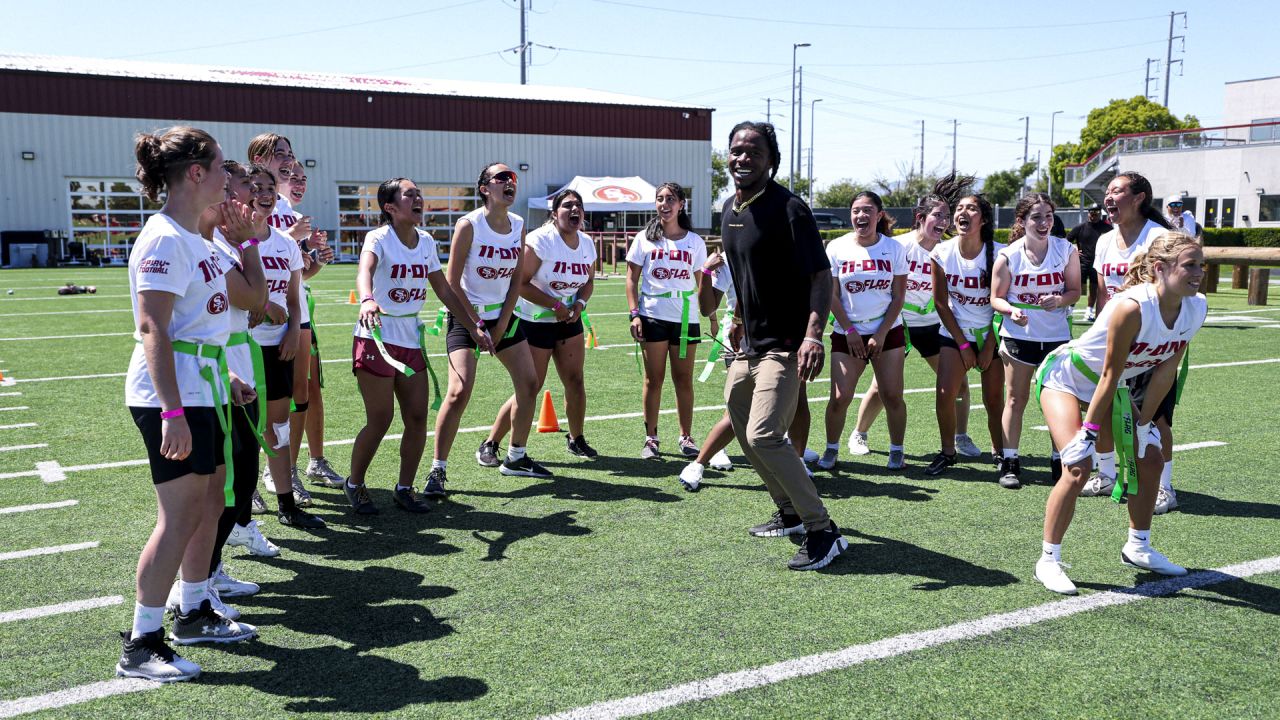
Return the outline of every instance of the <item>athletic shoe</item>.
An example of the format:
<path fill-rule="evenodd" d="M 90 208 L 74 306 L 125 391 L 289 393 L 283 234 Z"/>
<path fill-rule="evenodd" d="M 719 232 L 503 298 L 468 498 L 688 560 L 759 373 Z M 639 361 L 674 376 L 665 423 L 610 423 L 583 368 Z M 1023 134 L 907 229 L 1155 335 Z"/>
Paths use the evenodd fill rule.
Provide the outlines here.
<path fill-rule="evenodd" d="M 948 468 L 956 463 L 956 454 L 948 455 L 940 451 L 934 458 L 924 472 L 928 476 L 937 476 L 942 474 Z"/>
<path fill-rule="evenodd" d="M 1079 494 L 1086 497 L 1110 495 L 1116 483 L 1116 478 L 1099 474 L 1095 474 L 1087 480 Z"/>
<path fill-rule="evenodd" d="M 233 621 L 239 621 L 241 614 L 239 610 L 225 603 L 217 591 L 211 587 L 208 596 L 212 609 L 220 616 Z M 247 623 L 241 623 L 242 627 Z"/>
<path fill-rule="evenodd" d="M 684 489 L 690 492 L 695 492 L 699 489 L 705 469 L 702 464 L 695 462 L 691 462 L 680 472 L 679 479 Z"/>
<path fill-rule="evenodd" d="M 200 666 L 179 656 L 164 642 L 163 631 L 158 629 L 134 639 L 130 638 L 131 633 L 127 631 L 121 633 L 123 647 L 119 662 L 116 667 L 116 675 L 122 677 L 139 678 L 164 683 L 191 680 L 202 674 Z"/>
<path fill-rule="evenodd" d="M 312 498 L 309 492 L 305 488 L 300 480 L 298 471 L 295 465 L 291 470 L 291 487 L 296 507 L 308 507 L 312 505 Z"/>
<path fill-rule="evenodd" d="M 488 467 L 496 467 L 501 464 L 497 454 L 498 450 L 498 446 L 496 442 L 486 440 L 481 443 L 475 455 L 477 461 L 481 466 Z"/>
<path fill-rule="evenodd" d="M 1123 564 L 1169 576 L 1181 576 L 1187 574 L 1187 570 L 1183 567 L 1172 563 L 1162 554 L 1148 545 L 1144 547 L 1139 547 L 1127 541 L 1121 550 L 1121 558 Z"/>
<path fill-rule="evenodd" d="M 723 449 L 710 457 L 709 466 L 713 469 L 721 471 L 730 471 L 734 469 L 733 463 Z"/>
<path fill-rule="evenodd" d="M 803 451 L 801 458 L 804 463 L 808 464 L 812 464 L 818 461 L 820 457 L 817 452 L 806 447 Z M 790 445 L 789 440 L 787 445 Z"/>
<path fill-rule="evenodd" d="M 848 449 L 851 454 L 859 456 L 869 454 L 871 451 L 867 443 L 867 434 L 855 431 L 851 433 L 848 442 Z"/>
<path fill-rule="evenodd" d="M 695 458 L 699 453 L 699 449 L 691 436 L 687 435 L 681 435 L 678 441 L 679 448 L 683 455 L 688 458 Z"/>
<path fill-rule="evenodd" d="M 1165 489 L 1163 486 L 1159 489 L 1154 509 L 1154 514 L 1159 515 L 1164 514 L 1178 507 L 1178 503 L 1176 494 L 1172 488 Z"/>
<path fill-rule="evenodd" d="M 295 508 L 290 511 L 277 511 L 277 520 L 283 525 L 305 529 L 322 529 L 327 526 L 324 520 L 300 508 Z"/>
<path fill-rule="evenodd" d="M 1091 307 L 1086 311 L 1085 316 L 1085 321 L 1090 323 L 1096 321 L 1096 316 L 1094 308 Z"/>
<path fill-rule="evenodd" d="M 567 434 L 565 435 L 569 452 L 575 456 L 582 457 L 589 459 L 594 459 L 598 456 L 598 452 L 590 446 L 585 439 L 585 437 L 580 435 L 576 438 L 572 438 Z"/>
<path fill-rule="evenodd" d="M 967 457 L 979 457 L 981 452 L 968 434 L 959 434 L 955 436 L 955 443 L 956 451 L 959 455 Z"/>
<path fill-rule="evenodd" d="M 890 470 L 901 470 L 905 468 L 905 454 L 903 450 L 893 450 L 891 449 L 889 453 L 888 460 L 886 468 Z"/>
<path fill-rule="evenodd" d="M 804 464 L 804 466 L 808 479 L 812 481 L 815 477 L 814 473 L 810 466 Z"/>
<path fill-rule="evenodd" d="M 344 482 L 343 489 L 346 496 L 349 502 L 356 514 L 365 515 L 378 515 L 379 511 L 370 498 L 365 482 L 352 488 L 349 484 Z"/>
<path fill-rule="evenodd" d="M 639 455 L 640 459 L 647 460 L 654 460 L 659 459 L 660 455 L 659 449 L 660 441 L 652 437 L 646 437 Z"/>
<path fill-rule="evenodd" d="M 551 478 L 553 474 L 530 457 L 527 452 L 519 460 L 512 460 L 509 456 L 503 462 L 499 469 L 500 473 L 507 476 L 528 477 L 542 479 Z"/>
<path fill-rule="evenodd" d="M 257 489 L 255 489 L 251 500 L 251 514 L 266 514 L 270 512 L 268 507 L 259 493 Z"/>
<path fill-rule="evenodd" d="M 1010 489 L 1019 489 L 1022 485 L 1020 479 L 1020 458 L 1016 457 L 1010 458 L 1000 458 L 1001 467 L 1000 469 L 1001 475 L 998 481 L 999 485 L 1003 488 Z"/>
<path fill-rule="evenodd" d="M 241 597 L 255 595 L 260 589 L 258 584 L 237 579 L 231 576 L 226 572 L 225 565 L 220 564 L 212 578 L 210 584 L 220 597 Z"/>
<path fill-rule="evenodd" d="M 428 504 L 419 498 L 413 487 L 402 488 L 398 486 L 393 489 L 393 500 L 396 505 L 407 512 L 419 514 L 429 512 L 430 508 Z"/>
<path fill-rule="evenodd" d="M 437 498 L 443 498 L 447 496 L 445 485 L 447 481 L 447 476 L 445 468 L 437 468 L 433 467 L 427 477 L 422 494 L 426 497 Z"/>
<path fill-rule="evenodd" d="M 313 484 L 330 488 L 339 488 L 346 480 L 333 470 L 327 459 L 322 456 L 310 458 L 305 473 Z"/>
<path fill-rule="evenodd" d="M 817 468 L 823 470 L 830 470 L 834 468 L 836 464 L 838 456 L 838 449 L 828 447 L 824 451 L 821 457 L 816 464 Z"/>
<path fill-rule="evenodd" d="M 790 515 L 783 515 L 780 511 L 776 511 L 767 522 L 750 528 L 749 534 L 756 537 L 779 537 L 805 534 L 806 530 L 802 522 L 798 516 Z"/>
<path fill-rule="evenodd" d="M 262 481 L 264 486 L 270 493 L 274 495 L 278 494 L 276 488 L 273 477 L 272 477 L 269 465 L 264 467 L 262 473 Z"/>
<path fill-rule="evenodd" d="M 992 448 L 990 455 L 992 459 L 994 469 L 999 472 L 1003 472 L 1003 456 L 1002 452 L 998 451 L 994 448 Z"/>
<path fill-rule="evenodd" d="M 789 569 L 800 571 L 818 570 L 827 566 L 848 547 L 848 542 L 840 534 L 837 526 L 833 520 L 828 528 L 820 531 L 807 533 L 805 540 L 796 554 L 788 564 Z"/>
<path fill-rule="evenodd" d="M 1063 469 L 1061 459 L 1059 458 L 1051 458 L 1051 483 L 1056 483 L 1059 478 L 1061 478 Z"/>
<path fill-rule="evenodd" d="M 263 557 L 275 557 L 280 555 L 280 548 L 262 535 L 256 520 L 252 520 L 247 526 L 234 525 L 226 542 L 227 545 L 247 548 L 250 554 Z"/>
<path fill-rule="evenodd" d="M 1042 556 L 1036 563 L 1034 574 L 1036 578 L 1049 590 L 1056 593 L 1066 595 L 1077 595 L 1077 589 L 1075 585 L 1067 576 L 1062 568 L 1070 568 L 1068 564 Z"/>
<path fill-rule="evenodd" d="M 188 645 L 200 643 L 230 643 L 251 639 L 257 635 L 256 628 L 243 626 L 239 623 L 220 616 L 213 611 L 210 601 L 206 600 L 197 608 L 188 613 L 177 613 L 168 638 L 179 645 Z"/>

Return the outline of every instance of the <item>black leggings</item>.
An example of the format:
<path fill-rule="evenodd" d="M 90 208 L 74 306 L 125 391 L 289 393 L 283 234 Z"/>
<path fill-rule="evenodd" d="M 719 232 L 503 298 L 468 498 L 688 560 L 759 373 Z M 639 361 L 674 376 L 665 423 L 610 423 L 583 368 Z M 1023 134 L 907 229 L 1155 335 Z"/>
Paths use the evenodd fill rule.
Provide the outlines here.
<path fill-rule="evenodd" d="M 233 491 L 234 495 L 234 506 L 224 508 L 219 520 L 216 538 L 211 560 L 210 576 L 216 571 L 222 560 L 221 556 L 224 545 L 234 525 L 248 525 L 251 518 L 251 501 L 256 485 L 259 468 L 259 445 L 257 440 L 256 423 L 258 408 L 256 404 L 232 407 L 234 449 L 232 463 L 234 471 Z"/>

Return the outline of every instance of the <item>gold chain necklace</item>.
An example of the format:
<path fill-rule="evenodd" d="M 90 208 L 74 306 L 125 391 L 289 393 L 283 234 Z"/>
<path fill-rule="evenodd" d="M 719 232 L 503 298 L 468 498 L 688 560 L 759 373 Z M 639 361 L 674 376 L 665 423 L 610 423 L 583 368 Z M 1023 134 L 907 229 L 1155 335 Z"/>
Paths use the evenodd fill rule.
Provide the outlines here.
<path fill-rule="evenodd" d="M 767 185 L 749 199 L 748 199 L 740 205 L 735 203 L 731 206 L 735 214 L 739 214 L 762 195 L 768 189 L 768 185 Z"/>

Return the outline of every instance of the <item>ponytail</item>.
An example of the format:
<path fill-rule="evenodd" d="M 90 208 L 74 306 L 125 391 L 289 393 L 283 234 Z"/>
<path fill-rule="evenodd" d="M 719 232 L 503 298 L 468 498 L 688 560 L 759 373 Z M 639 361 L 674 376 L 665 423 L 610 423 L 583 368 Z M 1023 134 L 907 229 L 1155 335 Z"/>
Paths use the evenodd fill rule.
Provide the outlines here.
<path fill-rule="evenodd" d="M 1052 210 L 1056 212 L 1056 205 L 1046 193 L 1035 192 L 1025 195 L 1015 206 L 1015 216 L 1014 223 L 1011 229 L 1009 239 L 1010 245 L 1025 236 L 1025 221 L 1031 210 L 1037 204 L 1043 203 L 1050 206 Z"/>
<path fill-rule="evenodd" d="M 206 169 L 212 169 L 212 162 L 218 151 L 217 142 L 205 131 L 190 126 L 175 126 L 165 130 L 152 133 L 140 133 L 135 138 L 136 177 L 142 186 L 143 194 L 152 201 L 158 201 L 161 194 L 171 189 L 178 178 L 191 165 L 198 164 Z"/>

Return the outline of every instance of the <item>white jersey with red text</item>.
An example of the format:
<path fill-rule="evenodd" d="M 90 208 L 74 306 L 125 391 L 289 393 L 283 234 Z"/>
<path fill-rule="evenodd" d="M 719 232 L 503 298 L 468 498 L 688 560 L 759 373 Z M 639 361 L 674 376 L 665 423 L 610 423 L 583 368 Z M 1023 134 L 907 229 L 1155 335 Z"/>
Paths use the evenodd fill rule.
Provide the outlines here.
<path fill-rule="evenodd" d="M 713 288 L 725 294 L 726 308 L 731 311 L 735 311 L 737 302 L 736 292 L 727 260 L 727 258 L 716 270 L 711 280 Z"/>
<path fill-rule="evenodd" d="M 540 268 L 529 281 L 535 288 L 568 304 L 575 299 L 577 291 L 592 279 L 597 256 L 594 240 L 584 232 L 577 232 L 578 248 L 569 248 L 554 225 L 545 225 L 528 234 L 526 241 L 526 251 L 535 254 L 540 260 Z M 543 314 L 551 313 L 551 309 L 522 298 L 516 304 L 516 313 L 522 320 L 536 322 L 555 322 L 554 314 Z"/>
<path fill-rule="evenodd" d="M 883 317 L 892 301 L 892 286 L 895 276 L 907 274 L 904 246 L 885 235 L 878 235 L 875 244 L 865 247 L 858 243 L 855 233 L 850 232 L 829 242 L 826 250 L 843 309 L 859 336 L 878 332 Z M 897 327 L 903 323 L 900 315 L 891 327 Z M 839 334 L 845 334 L 846 328 L 838 327 L 833 330 Z"/>
<path fill-rule="evenodd" d="M 258 246 L 260 256 L 268 286 L 268 302 L 279 306 L 288 312 L 288 289 L 292 273 L 296 271 L 300 272 L 303 266 L 300 248 L 293 239 L 272 227 L 269 237 Z M 264 346 L 275 346 L 281 343 L 287 330 L 287 324 L 276 324 L 265 321 L 250 330 L 255 341 Z M 299 287 L 299 303 L 304 302 Z"/>
<path fill-rule="evenodd" d="M 1151 241 L 1166 230 L 1154 221 L 1148 220 L 1135 241 L 1129 248 L 1120 249 L 1121 238 L 1118 227 L 1106 232 L 1098 239 L 1094 258 L 1093 271 L 1102 276 L 1108 299 L 1114 296 L 1123 285 L 1125 276 L 1134 257 L 1145 250 Z"/>
<path fill-rule="evenodd" d="M 429 290 L 428 275 L 441 270 L 436 243 L 427 231 L 415 228 L 418 235 L 418 244 L 412 248 L 405 246 L 390 225 L 384 225 L 366 234 L 361 253 L 373 253 L 378 258 L 372 277 L 372 296 L 384 314 L 380 317 L 382 338 L 384 343 L 409 348 L 421 348 L 418 331 L 418 315 L 427 299 Z M 372 338 L 372 334 L 357 323 L 354 332 L 357 337 Z"/>
<path fill-rule="evenodd" d="M 1026 237 L 1016 241 L 999 252 L 1005 258 L 1012 281 L 1005 298 L 1008 302 L 1023 305 L 1036 305 L 1036 309 L 1021 308 L 1029 320 L 1025 328 L 1007 319 L 1001 324 L 1000 336 L 1020 340 L 1047 342 L 1071 339 L 1070 307 L 1062 307 L 1052 310 L 1037 309 L 1041 298 L 1051 295 L 1061 296 L 1066 290 L 1066 270 L 1071 262 L 1078 262 L 1074 245 L 1064 238 L 1049 236 L 1046 254 L 1039 264 L 1034 264 L 1026 249 Z"/>
<path fill-rule="evenodd" d="M 268 218 L 268 223 L 270 227 L 286 232 L 301 219 L 301 215 L 295 213 L 290 202 L 284 195 L 278 194 L 277 200 L 272 213 Z"/>
<path fill-rule="evenodd" d="M 154 386 L 137 329 L 139 322 L 138 293 L 147 291 L 171 293 L 176 296 L 168 328 L 168 339 L 224 347 L 230 333 L 229 304 L 226 289 L 225 267 L 204 238 L 183 228 L 162 212 L 148 218 L 134 245 L 129 261 L 130 294 L 135 324 L 135 345 L 126 376 L 125 399 L 128 407 L 158 408 L 162 406 Z M 215 407 L 217 403 L 208 384 L 200 375 L 202 367 L 211 367 L 217 378 L 217 360 L 180 352 L 174 352 L 174 370 L 182 405 L 192 407 Z"/>
<path fill-rule="evenodd" d="M 991 326 L 993 313 L 990 303 L 990 292 L 986 248 L 981 248 L 974 259 L 965 259 L 960 250 L 959 237 L 938 244 L 931 254 L 931 259 L 942 270 L 948 286 L 949 306 L 967 341 L 975 341 L 975 331 L 982 332 Z M 993 259 L 1006 245 L 993 241 L 992 254 Z M 954 340 L 944 324 L 940 329 L 940 335 Z"/>
<path fill-rule="evenodd" d="M 227 363 L 230 371 L 250 387 L 256 387 L 253 369 L 251 350 L 246 342 L 226 347 Z M 233 271 L 241 272 L 242 265 L 240 251 L 229 243 L 216 227 L 210 245 L 227 275 Z M 249 310 L 230 304 L 228 312 L 230 333 L 248 332 Z"/>
<path fill-rule="evenodd" d="M 473 230 L 471 246 L 465 262 L 461 278 L 461 286 L 468 302 L 476 308 L 479 317 L 484 320 L 493 320 L 498 318 L 519 264 L 524 223 L 522 217 L 508 212 L 511 228 L 507 234 L 499 234 L 489 226 L 483 206 L 472 211 L 462 218 L 469 222 Z M 490 310 L 483 309 L 495 305 L 500 306 Z"/>
<path fill-rule="evenodd" d="M 677 323 L 681 321 L 684 301 L 679 295 L 696 290 L 696 276 L 706 259 L 706 248 L 704 239 L 693 231 L 688 231 L 683 238 L 674 241 L 662 236 L 655 242 L 648 240 L 646 231 L 642 230 L 635 235 L 626 256 L 627 262 L 641 267 L 639 309 L 641 315 L 648 318 Z M 697 298 L 689 296 L 692 310 L 690 314 L 691 322 L 697 322 Z"/>
<path fill-rule="evenodd" d="M 902 316 L 904 324 L 909 328 L 937 325 L 941 322 L 933 305 L 933 282 L 931 253 L 918 243 L 918 231 L 912 231 L 893 238 L 904 247 L 907 270 L 907 277 L 905 301 Z M 918 312 L 925 309 L 929 311 L 924 313 Z"/>

